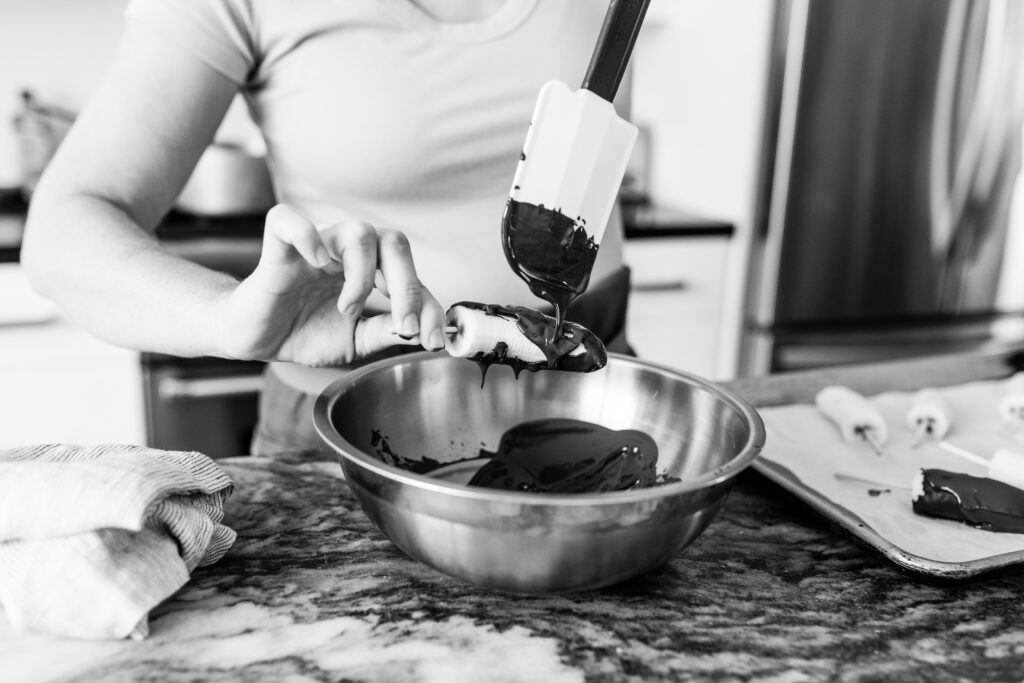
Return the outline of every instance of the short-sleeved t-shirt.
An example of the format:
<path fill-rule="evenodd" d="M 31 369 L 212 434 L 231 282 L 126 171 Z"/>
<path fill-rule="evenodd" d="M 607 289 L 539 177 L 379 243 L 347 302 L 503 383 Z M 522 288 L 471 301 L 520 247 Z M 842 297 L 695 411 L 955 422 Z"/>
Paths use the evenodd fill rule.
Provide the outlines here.
<path fill-rule="evenodd" d="M 607 8 L 606 0 L 507 0 L 491 17 L 462 23 L 443 23 L 407 0 L 131 0 L 127 20 L 146 25 L 156 39 L 173 42 L 240 86 L 253 118 L 264 135 L 278 200 L 294 205 L 316 223 L 361 220 L 403 231 L 409 237 L 419 275 L 444 306 L 466 299 L 495 303 L 535 305 L 539 303 L 508 266 L 501 249 L 500 221 L 539 88 L 546 80 L 559 79 L 577 88 L 585 72 Z M 621 224 L 615 214 L 605 234 L 593 275 L 595 282 L 621 265 Z"/>

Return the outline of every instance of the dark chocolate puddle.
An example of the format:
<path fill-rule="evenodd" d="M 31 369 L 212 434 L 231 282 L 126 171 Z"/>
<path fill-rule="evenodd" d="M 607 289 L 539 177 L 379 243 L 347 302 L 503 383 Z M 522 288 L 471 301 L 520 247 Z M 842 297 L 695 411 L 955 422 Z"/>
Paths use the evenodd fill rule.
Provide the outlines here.
<path fill-rule="evenodd" d="M 452 465 L 424 456 L 418 459 L 406 457 L 395 453 L 390 446 L 387 437 L 374 428 L 371 432 L 371 446 L 379 459 L 386 464 L 404 470 L 420 474 L 426 474 L 441 467 Z"/>
<path fill-rule="evenodd" d="M 500 441 L 497 451 L 492 453 L 481 448 L 480 456 L 492 458 L 478 470 L 469 482 L 469 486 L 542 493 L 586 493 L 618 491 L 655 486 L 669 481 L 655 473 L 659 448 L 650 436 L 638 430 L 613 430 L 589 422 L 564 418 L 552 418 L 522 423 L 506 431 Z"/>
<path fill-rule="evenodd" d="M 495 453 L 480 448 L 480 455 L 442 463 L 432 458 L 410 459 L 394 453 L 379 430 L 372 430 L 373 447 L 382 461 L 395 467 L 420 474 L 428 474 L 434 470 L 481 458 L 489 459 L 474 474 L 467 485 L 487 488 L 540 493 L 589 493 L 619 491 L 657 486 L 681 480 L 657 473 L 658 447 L 650 436 L 638 430 L 613 430 L 589 422 L 566 418 L 551 418 L 521 423 L 504 432 Z"/>

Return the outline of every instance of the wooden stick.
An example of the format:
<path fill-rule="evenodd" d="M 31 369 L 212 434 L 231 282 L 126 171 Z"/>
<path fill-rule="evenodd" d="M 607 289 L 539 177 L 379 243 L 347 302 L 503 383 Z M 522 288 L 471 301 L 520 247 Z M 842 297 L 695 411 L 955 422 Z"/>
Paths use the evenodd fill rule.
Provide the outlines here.
<path fill-rule="evenodd" d="M 459 329 L 457 326 L 444 326 L 443 331 L 446 335 L 453 336 L 459 333 Z M 392 334 L 398 335 L 399 333 L 396 331 L 392 330 Z"/>
<path fill-rule="evenodd" d="M 914 439 L 911 444 L 913 448 L 917 448 L 922 444 L 926 437 L 932 433 L 933 422 L 929 420 L 922 420 L 917 426 Z"/>
<path fill-rule="evenodd" d="M 844 472 L 838 471 L 834 473 L 834 478 L 841 481 L 850 481 L 865 484 L 876 487 L 891 489 L 911 490 L 911 487 L 903 484 L 896 484 L 868 479 Z"/>
<path fill-rule="evenodd" d="M 983 457 L 944 440 L 939 442 L 940 448 L 963 458 L 973 463 L 987 468 L 989 465 L 989 461 Z"/>
<path fill-rule="evenodd" d="M 859 427 L 855 431 L 859 437 L 863 438 L 871 447 L 877 455 L 881 456 L 884 455 L 881 444 L 871 428 Z"/>

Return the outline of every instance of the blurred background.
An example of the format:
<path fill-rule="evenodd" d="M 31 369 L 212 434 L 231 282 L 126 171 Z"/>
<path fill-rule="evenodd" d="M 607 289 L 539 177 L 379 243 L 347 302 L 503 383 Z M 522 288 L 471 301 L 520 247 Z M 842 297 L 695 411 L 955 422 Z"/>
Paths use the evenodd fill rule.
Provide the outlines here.
<path fill-rule="evenodd" d="M 714 379 L 860 361 L 1010 346 L 1024 342 L 1024 194 L 1020 171 L 1024 121 L 1024 2 L 988 0 L 653 0 L 633 57 L 632 118 L 643 131 L 620 196 L 627 227 L 627 258 L 635 271 L 628 335 L 641 357 Z M 245 453 L 254 418 L 261 365 L 141 354 L 104 345 L 76 328 L 26 286 L 17 263 L 24 214 L 32 185 L 69 124 L 99 81 L 115 50 L 126 0 L 0 0 L 0 254 L 0 447 L 44 441 L 124 441 L 199 450 L 215 456 Z M 157 236 L 184 256 L 242 276 L 255 264 L 264 210 L 273 202 L 258 134 L 238 102 Z"/>

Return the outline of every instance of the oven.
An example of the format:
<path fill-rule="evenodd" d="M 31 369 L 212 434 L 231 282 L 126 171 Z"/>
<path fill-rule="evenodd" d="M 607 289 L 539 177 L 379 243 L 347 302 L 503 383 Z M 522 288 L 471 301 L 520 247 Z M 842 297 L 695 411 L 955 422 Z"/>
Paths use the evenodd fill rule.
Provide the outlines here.
<path fill-rule="evenodd" d="M 214 458 L 248 454 L 257 419 L 258 397 L 263 384 L 264 363 L 231 361 L 217 358 L 181 358 L 159 354 L 142 354 L 142 372 L 147 441 L 150 446 L 166 450 L 198 451 Z"/>
<path fill-rule="evenodd" d="M 144 352 L 140 357 L 142 375 L 146 438 L 149 446 L 160 449 L 198 451 L 215 458 L 248 454 L 257 419 L 259 394 L 262 388 L 265 363 L 254 361 L 237 361 L 212 357 L 188 358 Z M 157 236 L 165 247 L 175 254 L 206 267 L 243 278 L 252 272 L 259 259 L 263 226 L 263 216 L 207 217 L 172 212 L 158 227 Z"/>

